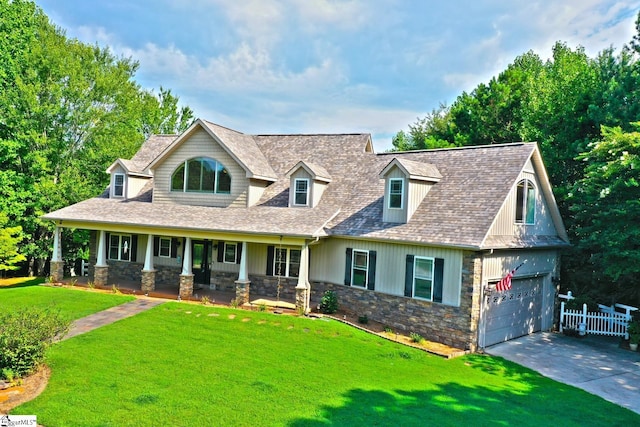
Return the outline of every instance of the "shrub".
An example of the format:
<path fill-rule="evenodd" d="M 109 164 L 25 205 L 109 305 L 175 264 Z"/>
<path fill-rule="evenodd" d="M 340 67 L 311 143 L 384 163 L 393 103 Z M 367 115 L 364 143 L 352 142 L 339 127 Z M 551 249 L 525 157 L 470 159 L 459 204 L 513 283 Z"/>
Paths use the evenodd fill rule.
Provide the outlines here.
<path fill-rule="evenodd" d="M 410 337 L 413 342 L 418 343 L 418 344 L 423 342 L 424 340 L 424 339 L 420 334 L 412 332 L 411 334 L 410 332 Z"/>
<path fill-rule="evenodd" d="M 58 312 L 48 309 L 43 310 L 34 308 L 8 312 L 0 314 L 0 366 L 0 370 L 5 376 L 10 370 L 17 378 L 31 373 L 43 361 L 46 350 L 57 336 L 65 334 L 70 326 L 70 321 L 63 319 Z"/>
<path fill-rule="evenodd" d="M 338 308 L 338 301 L 337 296 L 335 292 L 328 289 L 324 294 L 321 301 L 320 308 L 321 312 L 327 314 L 332 314 L 337 312 Z"/>
<path fill-rule="evenodd" d="M 358 317 L 358 322 L 362 324 L 368 324 L 368 320 L 369 320 L 367 315 L 365 314 Z"/>

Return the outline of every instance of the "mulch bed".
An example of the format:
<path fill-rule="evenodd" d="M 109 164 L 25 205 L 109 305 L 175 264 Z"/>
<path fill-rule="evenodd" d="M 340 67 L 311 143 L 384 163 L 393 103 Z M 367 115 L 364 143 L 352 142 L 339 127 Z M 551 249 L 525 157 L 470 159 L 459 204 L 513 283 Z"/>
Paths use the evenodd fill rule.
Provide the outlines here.
<path fill-rule="evenodd" d="M 22 379 L 20 383 L 4 389 L 0 391 L 0 414 L 6 414 L 12 409 L 21 404 L 33 399 L 43 392 L 48 382 L 51 372 L 47 366 L 43 365 L 34 373 L 29 376 Z"/>

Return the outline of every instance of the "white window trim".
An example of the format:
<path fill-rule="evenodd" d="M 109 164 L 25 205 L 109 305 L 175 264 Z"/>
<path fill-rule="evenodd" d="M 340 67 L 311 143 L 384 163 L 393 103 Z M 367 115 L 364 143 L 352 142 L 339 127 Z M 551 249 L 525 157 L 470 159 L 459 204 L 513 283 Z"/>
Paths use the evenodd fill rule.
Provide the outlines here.
<path fill-rule="evenodd" d="M 171 253 L 172 239 L 168 237 L 160 237 L 159 239 L 158 256 L 162 258 L 171 258 Z M 169 243 L 168 250 L 168 254 L 163 256 L 162 251 L 162 240 L 170 242 Z"/>
<path fill-rule="evenodd" d="M 238 245 L 237 243 L 229 242 L 224 242 L 223 263 L 228 264 L 235 264 L 237 263 L 238 253 Z M 227 246 L 232 244 L 235 248 L 234 253 L 234 257 L 233 261 L 228 261 L 227 258 Z"/>
<path fill-rule="evenodd" d="M 231 186 L 228 192 L 219 191 L 220 176 L 223 168 L 230 175 L 228 170 L 219 160 L 209 157 L 201 156 L 188 159 L 180 163 L 172 172 L 169 181 L 169 191 L 176 193 L 182 192 L 183 193 L 195 193 L 210 194 L 231 195 Z M 189 169 L 188 162 L 194 160 L 199 159 L 202 165 L 203 160 L 209 160 L 215 162 L 215 187 L 213 191 L 195 190 L 187 190 Z M 183 186 L 181 190 L 173 189 L 172 182 L 173 176 L 181 166 L 184 166 L 183 175 Z M 201 167 L 200 178 L 200 184 L 202 184 L 202 169 Z M 219 169 L 220 166 L 222 169 Z"/>
<path fill-rule="evenodd" d="M 351 286 L 359 287 L 360 288 L 367 289 L 368 285 L 369 273 L 369 250 L 365 250 L 353 249 L 352 251 L 351 274 Z M 366 266 L 364 270 L 365 272 L 365 280 L 362 286 L 355 284 L 354 277 L 354 272 L 356 268 L 355 263 L 356 253 L 364 253 L 366 256 Z M 360 270 L 360 268 L 357 269 Z"/>
<path fill-rule="evenodd" d="M 125 197 L 125 187 L 126 179 L 125 174 L 121 173 L 116 173 L 114 174 L 113 183 L 113 197 L 116 197 L 121 198 Z M 116 185 L 117 177 L 120 177 L 118 176 L 122 177 L 122 194 L 117 194 Z"/>
<path fill-rule="evenodd" d="M 274 276 L 287 277 L 299 277 L 297 276 L 290 276 L 291 256 L 291 252 L 296 250 L 300 251 L 300 249 L 290 248 L 275 248 L 273 260 L 273 268 Z M 280 275 L 276 274 L 278 261 L 277 254 L 279 250 L 284 250 L 286 254 L 285 259 L 285 275 Z"/>
<path fill-rule="evenodd" d="M 310 186 L 309 179 L 305 178 L 298 178 L 294 179 L 294 184 L 293 205 L 296 206 L 309 206 L 310 190 Z M 295 197 L 299 194 L 297 190 L 297 183 L 299 182 L 304 182 L 306 183 L 305 202 L 304 204 L 300 204 L 296 203 L 297 197 Z"/>
<path fill-rule="evenodd" d="M 108 245 L 109 245 L 108 252 L 108 258 L 109 260 L 129 262 L 131 261 L 131 243 L 133 240 L 132 235 L 128 234 L 110 234 Z M 111 240 L 114 236 L 118 236 L 118 258 L 111 258 Z M 129 237 L 129 245 L 127 249 L 128 259 L 122 259 L 121 256 L 123 248 L 123 242 L 122 244 L 123 237 Z"/>
<path fill-rule="evenodd" d="M 395 209 L 399 210 L 404 209 L 404 189 L 405 185 L 404 184 L 405 180 L 401 178 L 390 178 L 389 180 L 388 193 L 389 196 L 387 205 L 388 209 Z M 400 202 L 401 200 L 400 207 L 392 207 L 391 204 L 391 192 L 392 184 L 394 181 L 398 181 L 401 183 Z"/>
<path fill-rule="evenodd" d="M 516 208 L 515 212 L 514 219 L 515 224 L 520 225 L 535 225 L 536 220 L 537 200 L 537 190 L 536 186 L 532 180 L 528 178 L 522 178 L 516 185 Z M 525 183 L 524 184 L 522 203 L 522 212 L 523 218 L 521 221 L 517 219 L 517 199 L 518 189 L 521 183 Z M 534 199 L 532 221 L 527 223 L 528 204 L 529 194 L 529 189 L 533 189 L 533 195 Z"/>
<path fill-rule="evenodd" d="M 412 292 L 413 298 L 426 301 L 433 301 L 433 294 L 435 285 L 434 281 L 435 275 L 435 258 L 431 257 L 414 256 L 413 276 L 412 285 Z M 418 260 L 430 260 L 432 265 L 431 272 L 431 294 L 429 298 L 427 298 L 420 296 L 416 296 L 416 288 L 415 284 L 416 278 L 416 274 L 417 270 L 416 265 Z M 419 276 L 418 279 L 422 279 Z"/>

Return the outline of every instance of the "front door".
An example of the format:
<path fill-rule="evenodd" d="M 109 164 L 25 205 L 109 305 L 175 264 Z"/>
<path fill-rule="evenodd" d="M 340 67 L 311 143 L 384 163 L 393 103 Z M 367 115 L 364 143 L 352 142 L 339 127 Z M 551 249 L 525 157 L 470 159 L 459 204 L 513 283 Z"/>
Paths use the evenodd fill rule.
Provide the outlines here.
<path fill-rule="evenodd" d="M 200 241 L 193 240 L 192 243 L 192 271 L 194 275 L 194 284 L 207 285 L 207 287 L 210 283 L 211 270 L 210 269 L 212 247 L 211 242 L 206 240 Z"/>

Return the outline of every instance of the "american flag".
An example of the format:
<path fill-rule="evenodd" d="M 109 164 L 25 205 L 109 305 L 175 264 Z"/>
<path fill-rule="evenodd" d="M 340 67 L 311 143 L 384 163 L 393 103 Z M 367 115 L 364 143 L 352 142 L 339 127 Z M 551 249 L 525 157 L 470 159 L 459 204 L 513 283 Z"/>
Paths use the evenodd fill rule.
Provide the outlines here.
<path fill-rule="evenodd" d="M 511 282 L 513 277 L 515 273 L 524 263 L 522 263 L 514 269 L 512 270 L 496 284 L 496 290 L 499 292 L 510 290 L 512 286 Z"/>

